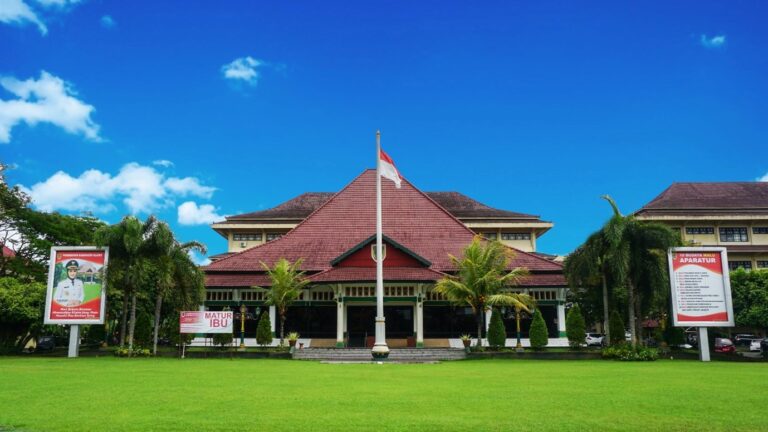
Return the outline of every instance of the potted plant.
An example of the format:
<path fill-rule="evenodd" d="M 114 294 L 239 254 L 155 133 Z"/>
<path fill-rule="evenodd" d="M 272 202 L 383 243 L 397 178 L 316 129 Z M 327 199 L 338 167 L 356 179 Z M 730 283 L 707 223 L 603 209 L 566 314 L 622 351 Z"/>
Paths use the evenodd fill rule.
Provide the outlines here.
<path fill-rule="evenodd" d="M 289 346 L 293 348 L 296 344 L 300 336 L 298 332 L 292 332 L 288 334 L 287 339 L 288 337 Z"/>
<path fill-rule="evenodd" d="M 464 334 L 460 336 L 460 340 L 462 341 L 463 345 L 465 348 L 469 348 L 471 344 L 472 340 L 471 336 L 468 334 Z"/>

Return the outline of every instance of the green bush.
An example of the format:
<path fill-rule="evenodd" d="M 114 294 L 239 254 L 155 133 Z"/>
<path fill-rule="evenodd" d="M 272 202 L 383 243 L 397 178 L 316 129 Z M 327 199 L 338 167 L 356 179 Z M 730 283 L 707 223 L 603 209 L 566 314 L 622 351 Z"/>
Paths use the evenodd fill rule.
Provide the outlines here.
<path fill-rule="evenodd" d="M 136 317 L 136 323 L 134 331 L 134 346 L 148 347 L 152 345 L 153 329 L 153 316 L 143 311 L 141 312 L 137 312 Z"/>
<path fill-rule="evenodd" d="M 89 325 L 85 334 L 85 340 L 88 345 L 93 345 L 97 346 L 101 344 L 105 339 L 105 335 L 104 331 L 105 327 L 104 325 Z"/>
<path fill-rule="evenodd" d="M 572 348 L 579 348 L 585 344 L 586 332 L 586 326 L 585 321 L 578 304 L 575 304 L 568 312 L 566 319 L 566 332 L 569 343 Z"/>
<path fill-rule="evenodd" d="M 492 313 L 487 336 L 489 346 L 497 349 L 505 346 L 507 336 L 500 310 L 494 309 Z"/>
<path fill-rule="evenodd" d="M 114 351 L 115 356 L 120 357 L 149 357 L 152 355 L 149 349 L 135 349 L 132 351 L 127 348 L 119 348 Z"/>
<path fill-rule="evenodd" d="M 633 348 L 630 344 L 623 343 L 602 349 L 602 357 L 606 359 L 612 359 L 624 361 L 654 361 L 658 359 L 659 353 L 657 349 L 638 346 L 637 348 Z"/>
<path fill-rule="evenodd" d="M 223 348 L 226 345 L 231 345 L 233 337 L 232 333 L 214 333 L 212 339 L 213 344 L 219 346 Z"/>
<path fill-rule="evenodd" d="M 258 323 L 256 338 L 258 344 L 262 346 L 270 345 L 273 341 L 270 318 L 268 313 L 265 312 L 261 314 L 261 317 Z"/>
<path fill-rule="evenodd" d="M 625 326 L 621 315 L 616 309 L 611 313 L 609 321 L 610 339 L 609 344 L 611 345 L 620 344 L 625 342 Z"/>
<path fill-rule="evenodd" d="M 182 344 L 189 345 L 194 338 L 195 334 L 181 334 L 180 331 L 180 323 L 179 325 L 180 314 L 177 310 L 171 314 L 169 319 L 167 320 L 166 331 L 167 336 L 171 344 L 178 346 Z"/>
<path fill-rule="evenodd" d="M 531 347 L 536 350 L 544 349 L 548 343 L 548 331 L 544 320 L 539 310 L 535 310 L 529 334 Z"/>

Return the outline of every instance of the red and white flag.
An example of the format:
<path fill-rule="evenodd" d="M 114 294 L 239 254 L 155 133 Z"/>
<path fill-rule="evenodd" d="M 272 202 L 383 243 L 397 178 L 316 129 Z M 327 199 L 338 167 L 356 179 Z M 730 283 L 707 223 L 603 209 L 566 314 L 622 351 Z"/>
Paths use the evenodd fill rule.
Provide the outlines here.
<path fill-rule="evenodd" d="M 379 167 L 379 172 L 381 176 L 390 180 L 394 182 L 397 188 L 401 188 L 401 177 L 392 160 L 383 150 L 380 150 Z"/>

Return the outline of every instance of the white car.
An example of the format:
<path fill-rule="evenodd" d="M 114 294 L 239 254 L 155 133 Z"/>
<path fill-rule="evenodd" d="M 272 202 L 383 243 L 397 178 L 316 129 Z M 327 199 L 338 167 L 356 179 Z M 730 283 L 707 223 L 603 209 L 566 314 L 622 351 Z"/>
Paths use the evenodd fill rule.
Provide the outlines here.
<path fill-rule="evenodd" d="M 761 350 L 761 341 L 763 340 L 757 339 L 751 341 L 749 349 L 750 352 L 760 352 Z"/>
<path fill-rule="evenodd" d="M 596 333 L 587 333 L 586 335 L 586 339 L 585 339 L 587 346 L 602 346 L 604 338 L 604 336 Z"/>

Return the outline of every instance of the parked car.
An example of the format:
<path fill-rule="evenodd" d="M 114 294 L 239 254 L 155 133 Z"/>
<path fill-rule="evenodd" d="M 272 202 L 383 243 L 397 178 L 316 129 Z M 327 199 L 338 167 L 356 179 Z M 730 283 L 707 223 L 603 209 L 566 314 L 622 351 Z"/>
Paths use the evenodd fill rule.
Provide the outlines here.
<path fill-rule="evenodd" d="M 761 343 L 765 340 L 761 339 L 756 339 L 751 342 L 749 349 L 750 352 L 760 352 L 761 350 Z"/>
<path fill-rule="evenodd" d="M 604 339 L 604 335 L 599 334 L 595 333 L 587 333 L 586 336 L 586 342 L 587 346 L 602 346 L 603 344 Z"/>
<path fill-rule="evenodd" d="M 737 334 L 734 338 L 735 345 L 740 346 L 749 346 L 753 340 L 759 339 L 760 338 L 753 334 Z"/>
<path fill-rule="evenodd" d="M 716 338 L 715 341 L 714 351 L 721 353 L 735 353 L 736 351 L 735 346 L 732 340 L 725 338 Z"/>

